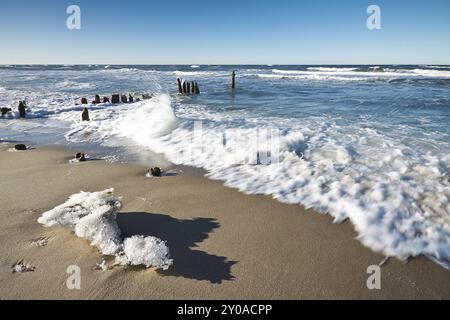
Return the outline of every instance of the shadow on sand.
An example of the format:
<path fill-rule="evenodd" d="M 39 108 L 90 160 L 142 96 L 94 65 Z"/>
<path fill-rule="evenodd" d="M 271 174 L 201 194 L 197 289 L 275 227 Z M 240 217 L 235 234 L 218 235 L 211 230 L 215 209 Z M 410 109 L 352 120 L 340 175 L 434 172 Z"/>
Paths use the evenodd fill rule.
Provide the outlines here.
<path fill-rule="evenodd" d="M 167 215 L 141 212 L 131 212 L 129 213 L 119 213 L 117 221 L 122 233 L 123 238 L 135 235 L 152 236 L 158 237 L 166 242 L 170 250 L 170 255 L 174 260 L 174 264 L 168 271 L 158 271 L 161 275 L 170 276 L 184 277 L 189 279 L 204 280 L 217 284 L 227 280 L 233 280 L 234 278 L 231 273 L 231 268 L 236 262 L 232 261 L 228 261 L 226 257 L 215 256 L 202 251 L 192 249 L 198 244 L 208 238 L 209 233 L 221 225 L 215 219 L 205 218 L 196 218 L 192 220 L 184 220 L 171 217 Z"/>

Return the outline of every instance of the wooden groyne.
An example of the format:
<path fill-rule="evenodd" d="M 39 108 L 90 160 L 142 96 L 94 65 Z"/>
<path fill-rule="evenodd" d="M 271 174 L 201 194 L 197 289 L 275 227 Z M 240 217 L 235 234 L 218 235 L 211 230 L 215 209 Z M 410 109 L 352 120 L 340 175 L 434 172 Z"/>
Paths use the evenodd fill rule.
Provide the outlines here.
<path fill-rule="evenodd" d="M 177 79 L 178 93 L 184 95 L 193 95 L 200 94 L 200 89 L 198 84 L 195 80 L 190 82 L 184 79 L 178 78 Z"/>
<path fill-rule="evenodd" d="M 200 94 L 200 88 L 197 82 L 198 81 L 188 81 L 184 79 L 178 77 L 176 80 L 177 83 L 178 93 L 182 95 L 193 95 Z M 233 90 L 236 88 L 236 71 L 232 71 L 230 81 L 230 85 Z"/>
<path fill-rule="evenodd" d="M 108 96 L 103 96 L 103 98 L 102 99 L 99 95 L 95 95 L 95 97 L 93 101 L 92 102 L 93 105 L 104 103 L 110 103 L 115 104 L 126 103 L 141 102 L 139 101 L 144 100 L 151 99 L 153 96 L 150 94 L 142 94 L 142 98 L 136 98 L 131 94 L 113 94 L 112 93 L 111 98 Z M 82 98 L 81 99 L 81 105 L 87 105 L 88 103 L 88 99 L 84 97 Z"/>

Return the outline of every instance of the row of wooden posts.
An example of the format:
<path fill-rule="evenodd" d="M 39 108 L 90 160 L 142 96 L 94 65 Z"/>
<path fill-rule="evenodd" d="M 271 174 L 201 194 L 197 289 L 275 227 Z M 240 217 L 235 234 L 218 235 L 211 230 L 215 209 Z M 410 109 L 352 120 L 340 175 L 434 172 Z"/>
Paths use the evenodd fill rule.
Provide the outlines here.
<path fill-rule="evenodd" d="M 179 94 L 190 95 L 200 94 L 200 89 L 198 83 L 195 81 L 190 82 L 185 80 L 186 79 L 177 78 L 177 81 Z M 127 97 L 126 95 L 120 95 L 116 94 L 111 97 L 111 103 L 131 103 L 136 101 L 137 102 L 141 100 L 138 97 L 135 101 L 131 94 Z M 88 121 L 90 120 L 88 108 L 84 108 L 82 112 L 82 121 Z M 235 78 L 236 74 L 234 70 L 231 75 L 231 88 L 235 90 L 236 84 Z M 96 95 L 93 104 L 100 104 L 101 100 L 99 95 Z M 85 105 L 89 103 L 86 98 L 82 98 L 81 104 Z M 110 101 L 108 97 L 103 97 L 103 103 L 109 103 Z M 151 98 L 151 96 L 147 95 L 142 96 L 143 100 Z"/>
<path fill-rule="evenodd" d="M 113 94 L 111 98 L 104 96 L 102 100 L 99 95 L 95 95 L 95 99 L 92 104 L 108 103 L 110 102 L 115 104 L 122 103 L 127 103 L 138 102 L 142 100 L 139 98 L 134 98 L 131 94 L 127 95 Z M 177 78 L 178 90 L 180 94 L 188 95 L 195 94 L 200 94 L 200 89 L 198 83 L 195 81 L 190 82 L 183 79 Z M 25 118 L 27 106 L 25 101 L 20 101 L 18 108 L 20 118 Z M 236 88 L 236 74 L 234 70 L 231 75 L 231 88 L 234 89 Z M 88 109 L 85 107 L 82 113 L 82 117 L 83 121 L 89 121 L 89 116 Z M 2 117 L 13 110 L 10 108 L 1 108 L 1 115 Z M 87 105 L 89 101 L 85 98 L 81 98 L 81 105 Z M 142 99 L 150 99 L 152 96 L 148 94 L 142 95 Z"/>
<path fill-rule="evenodd" d="M 127 95 L 113 94 L 110 98 L 105 96 L 102 100 L 99 95 L 95 95 L 94 101 L 92 101 L 92 104 L 109 103 L 117 104 L 122 103 L 127 103 L 140 102 L 142 98 L 134 98 L 131 94 Z M 82 113 L 82 121 L 90 121 L 89 112 L 88 107 L 84 107 Z M 151 99 L 153 95 L 149 94 L 143 94 L 142 97 L 143 100 Z M 84 96 L 81 100 L 81 105 L 88 105 L 88 100 Z"/>
<path fill-rule="evenodd" d="M 190 81 L 192 82 L 186 81 L 187 80 L 181 78 L 177 78 L 177 82 L 179 94 L 189 95 L 194 94 L 200 94 L 200 89 L 198 83 L 195 81 Z M 234 89 L 236 88 L 236 73 L 234 70 L 231 75 L 231 88 Z"/>
<path fill-rule="evenodd" d="M 194 94 L 200 94 L 200 89 L 197 82 L 196 81 L 190 82 L 183 79 L 177 78 L 177 81 L 179 94 L 183 94 L 187 95 Z"/>
<path fill-rule="evenodd" d="M 130 103 L 137 102 L 141 101 L 141 98 L 137 98 L 135 99 L 130 93 L 127 97 L 127 95 L 113 94 L 111 98 L 107 97 L 103 97 L 103 99 L 101 99 L 99 95 L 95 95 L 95 100 L 91 102 L 93 103 L 91 104 L 110 103 L 118 104 L 121 103 Z M 142 97 L 143 100 L 150 99 L 152 96 L 149 94 L 143 94 Z M 81 104 L 84 105 L 88 104 L 88 100 L 86 98 L 82 98 L 81 100 Z"/>

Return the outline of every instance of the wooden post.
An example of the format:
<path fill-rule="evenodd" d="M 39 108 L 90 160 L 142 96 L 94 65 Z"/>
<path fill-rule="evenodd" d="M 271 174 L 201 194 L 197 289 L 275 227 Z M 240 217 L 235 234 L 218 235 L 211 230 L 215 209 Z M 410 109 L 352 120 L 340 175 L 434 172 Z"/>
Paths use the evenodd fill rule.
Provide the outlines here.
<path fill-rule="evenodd" d="M 82 121 L 88 121 L 90 120 L 89 115 L 88 109 L 86 107 L 83 109 L 82 116 Z"/>
<path fill-rule="evenodd" d="M 182 93 L 185 94 L 186 94 L 187 86 L 186 87 L 186 82 L 183 78 L 182 83 Z"/>
<path fill-rule="evenodd" d="M 25 118 L 26 116 L 26 105 L 25 101 L 20 101 L 19 104 L 18 109 L 19 113 L 19 117 L 21 118 Z"/>
<path fill-rule="evenodd" d="M 235 78 L 236 74 L 235 71 L 233 71 L 231 77 L 231 88 L 234 89 L 235 89 L 235 83 L 236 85 Z"/>
<path fill-rule="evenodd" d="M 200 90 L 197 82 L 195 82 L 195 94 L 200 94 Z"/>
<path fill-rule="evenodd" d="M 120 95 L 118 94 L 114 94 L 113 96 L 112 94 L 111 103 L 116 104 L 120 103 Z"/>
<path fill-rule="evenodd" d="M 191 84 L 191 92 L 192 94 L 196 94 L 196 90 L 195 86 L 196 88 L 196 83 L 193 81 Z"/>
<path fill-rule="evenodd" d="M 189 95 L 190 95 L 190 86 L 191 88 L 190 82 L 187 81 L 186 84 L 187 82 L 186 86 L 187 86 L 186 94 Z"/>
<path fill-rule="evenodd" d="M 82 98 L 81 101 L 82 106 L 84 104 L 88 104 L 88 102 L 86 98 Z"/>
<path fill-rule="evenodd" d="M 179 94 L 182 94 L 183 92 L 181 80 L 180 78 L 177 78 L 177 82 L 178 86 Z"/>
<path fill-rule="evenodd" d="M 100 104 L 101 103 L 100 96 L 99 95 L 95 95 L 94 105 L 95 104 Z"/>

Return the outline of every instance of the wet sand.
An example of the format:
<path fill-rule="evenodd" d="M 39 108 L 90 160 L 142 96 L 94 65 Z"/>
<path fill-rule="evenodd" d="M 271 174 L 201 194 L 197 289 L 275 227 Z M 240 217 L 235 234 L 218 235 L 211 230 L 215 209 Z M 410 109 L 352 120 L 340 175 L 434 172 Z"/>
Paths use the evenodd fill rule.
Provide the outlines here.
<path fill-rule="evenodd" d="M 70 164 L 75 151 L 55 148 L 42 148 L 21 152 L 8 152 L 12 145 L 0 144 L 0 299 L 392 299 L 450 299 L 450 272 L 425 258 L 413 259 L 407 263 L 392 258 L 382 266 L 381 290 L 368 290 L 366 284 L 368 267 L 382 262 L 384 257 L 364 247 L 355 239 L 356 234 L 350 223 L 334 224 L 329 216 L 320 214 L 297 205 L 282 204 L 266 196 L 245 195 L 208 179 L 172 168 L 167 176 L 149 179 L 144 176 L 148 168 L 139 165 L 111 163 L 102 160 Z M 100 191 L 111 187 L 115 188 L 115 194 L 123 197 L 123 205 L 118 221 L 124 236 L 138 234 L 155 236 L 167 241 L 175 265 L 167 271 L 157 271 L 149 269 L 116 267 L 106 271 L 95 270 L 95 265 L 103 260 L 97 249 L 86 240 L 78 238 L 69 230 L 59 227 L 45 228 L 36 222 L 42 213 L 66 201 L 69 196 L 80 191 Z M 69 290 L 66 285 L 67 267 L 77 265 L 81 270 L 81 290 Z M 19 261 L 36 268 L 31 272 L 13 273 L 12 267 Z"/>

